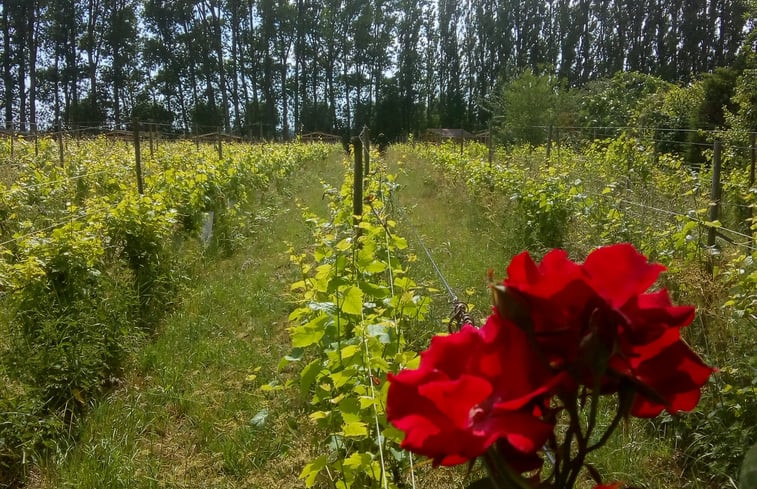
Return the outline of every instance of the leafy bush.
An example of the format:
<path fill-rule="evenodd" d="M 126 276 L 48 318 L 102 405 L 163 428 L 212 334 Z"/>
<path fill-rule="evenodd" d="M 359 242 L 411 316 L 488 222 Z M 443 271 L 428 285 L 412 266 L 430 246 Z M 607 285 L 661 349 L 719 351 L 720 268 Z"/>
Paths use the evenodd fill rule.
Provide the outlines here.
<path fill-rule="evenodd" d="M 618 72 L 612 78 L 597 80 L 586 84 L 580 99 L 580 113 L 582 124 L 588 127 L 613 128 L 622 128 L 629 125 L 634 115 L 646 102 L 648 98 L 658 93 L 663 93 L 673 86 L 669 83 L 651 75 L 635 72 Z"/>
<path fill-rule="evenodd" d="M 547 126 L 555 124 L 572 124 L 566 119 L 572 111 L 572 99 L 570 93 L 561 89 L 560 83 L 555 77 L 548 75 L 538 75 L 530 70 L 525 70 L 522 74 L 503 86 L 499 95 L 494 101 L 495 117 L 500 125 L 497 129 L 501 139 L 508 142 L 529 143 L 535 145 L 542 144 L 546 141 L 548 133 Z"/>
<path fill-rule="evenodd" d="M 432 145 L 402 148 L 430 161 L 447 180 L 467 183 L 470 192 L 477 195 L 487 187 L 488 208 L 499 208 L 501 213 L 491 212 L 497 219 L 522 223 L 514 227 L 532 238 L 526 242 L 531 251 L 540 252 L 548 241 L 565 246 L 570 253 L 583 254 L 599 245 L 620 241 L 630 241 L 651 258 L 668 266 L 670 277 L 664 284 L 681 302 L 697 304 L 703 321 L 686 328 L 686 340 L 705 353 L 705 360 L 723 371 L 703 392 L 700 410 L 682 422 L 671 418 L 653 423 L 655 438 L 664 432 L 678 457 L 671 461 L 689 478 L 702 480 L 719 488 L 736 476 L 742 453 L 757 440 L 754 415 L 757 411 L 755 357 L 757 330 L 757 256 L 739 243 L 718 239 L 717 250 L 705 247 L 709 227 L 718 226 L 748 232 L 743 226 L 743 217 L 735 210 L 754 201 L 744 171 L 733 165 L 723 175 L 724 212 L 719 223 L 707 223 L 711 174 L 707 168 L 691 168 L 678 153 L 655 153 L 629 130 L 619 137 L 578 150 L 563 147 L 560 158 L 547 158 L 545 147 L 514 147 L 498 151 L 491 167 L 476 146 L 470 143 L 465 155 L 459 156 L 459 148 Z M 513 236 L 506 238 L 519 243 L 523 236 Z M 501 221 L 486 224 L 501 228 Z"/>
<path fill-rule="evenodd" d="M 138 195 L 134 186 L 133 153 L 129 145 L 98 140 L 69 145 L 65 166 L 60 167 L 53 146 L 41 139 L 39 157 L 29 148 L 19 156 L 25 163 L 13 185 L 0 187 L 0 214 L 8 218 L 0 229 L 4 245 L 0 245 L 0 338 L 0 378 L 11 387 L 0 392 L 0 486 L 19 480 L 40 451 L 53 449 L 65 442 L 63 424 L 69 433 L 74 423 L 90 403 L 119 377 L 125 358 L 166 309 L 165 304 L 173 298 L 184 258 L 176 252 L 181 241 L 195 238 L 203 212 L 212 211 L 220 218 L 219 235 L 243 232 L 256 196 L 311 158 L 324 158 L 330 149 L 325 145 L 262 147 L 227 145 L 225 158 L 220 160 L 212 149 L 187 143 L 162 144 L 154 157 L 144 161 L 146 195 Z"/>

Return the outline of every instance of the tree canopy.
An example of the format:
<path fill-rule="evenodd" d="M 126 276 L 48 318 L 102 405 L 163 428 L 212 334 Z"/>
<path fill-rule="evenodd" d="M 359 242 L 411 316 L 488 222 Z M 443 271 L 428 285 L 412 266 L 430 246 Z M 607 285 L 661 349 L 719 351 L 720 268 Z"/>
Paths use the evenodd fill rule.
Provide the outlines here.
<path fill-rule="evenodd" d="M 483 128 L 491 115 L 484 101 L 502 95 L 503 85 L 525 72 L 548 77 L 566 87 L 625 89 L 608 81 L 618 72 L 632 71 L 668 82 L 687 83 L 721 67 L 736 66 L 732 83 L 742 74 L 754 36 L 754 0 L 480 0 L 468 3 L 449 0 L 200 0 L 4 0 L 2 4 L 2 107 L 5 120 L 24 130 L 32 124 L 86 127 L 104 122 L 123 126 L 133 117 L 151 117 L 176 129 L 195 130 L 222 129 L 240 134 L 287 138 L 304 130 L 353 132 L 364 124 L 380 127 L 387 137 L 398 138 L 433 126 Z M 713 85 L 725 76 L 715 74 Z"/>

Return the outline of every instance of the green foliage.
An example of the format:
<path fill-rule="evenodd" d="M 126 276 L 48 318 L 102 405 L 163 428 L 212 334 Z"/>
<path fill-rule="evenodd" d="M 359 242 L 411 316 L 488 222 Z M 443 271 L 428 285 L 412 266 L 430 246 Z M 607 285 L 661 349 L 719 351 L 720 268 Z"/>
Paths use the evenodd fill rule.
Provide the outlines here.
<path fill-rule="evenodd" d="M 706 477 L 710 483 L 717 484 L 729 477 L 736 478 L 747 449 L 757 441 L 757 356 L 753 356 L 749 361 L 737 357 L 730 361 L 730 365 L 722 369 L 709 398 L 705 398 L 701 407 L 692 414 L 673 421 L 688 467 Z"/>
<path fill-rule="evenodd" d="M 575 202 L 580 196 L 580 178 L 570 182 L 568 175 L 559 173 L 556 169 L 550 168 L 538 175 L 529 171 L 530 158 L 526 149 L 517 146 L 506 156 L 507 162 L 491 168 L 486 161 L 486 149 L 479 145 L 469 144 L 468 154 L 461 156 L 452 143 L 441 146 L 422 146 L 420 153 L 432 161 L 439 171 L 466 182 L 471 188 L 487 187 L 494 192 L 509 195 L 508 219 L 513 219 L 518 223 L 515 227 L 521 235 L 522 245 L 534 249 L 544 249 L 562 246 L 573 215 L 576 211 Z M 522 159 L 529 162 L 523 165 L 517 164 Z M 475 159 L 471 159 L 471 153 L 476 154 Z"/>
<path fill-rule="evenodd" d="M 51 436 L 62 423 L 71 425 L 93 400 L 119 377 L 123 361 L 173 300 L 186 258 L 177 253 L 185 240 L 199 236 L 198 222 L 203 213 L 213 211 L 218 221 L 211 244 L 227 252 L 250 227 L 256 196 L 311 158 L 324 158 L 329 148 L 324 145 L 261 147 L 228 144 L 222 161 L 211 146 L 196 149 L 192 143 L 162 144 L 153 158 L 143 157 L 146 194 L 138 194 L 133 183 L 132 148 L 96 140 L 70 145 L 65 166 L 58 166 L 53 147 L 43 140 L 37 157 L 32 146 L 21 147 L 23 165 L 14 184 L 0 187 L 3 211 L 9 219 L 0 230 L 0 283 L 2 287 L 0 332 L 5 340 L 0 343 L 0 373 L 8 376 L 17 389 L 0 392 L 0 405 L 10 404 L 30 411 L 19 411 L 19 419 L 0 420 L 0 464 L 4 464 L 0 486 L 20 477 L 44 450 L 55 449 L 62 440 Z M 33 416 L 39 423 L 23 425 L 33 432 L 15 433 L 23 416 Z"/>
<path fill-rule="evenodd" d="M 495 117 L 500 125 L 501 136 L 505 141 L 526 142 L 536 145 L 544 143 L 547 137 L 546 127 L 557 122 L 559 114 L 561 94 L 559 84 L 553 76 L 547 75 L 537 75 L 528 68 L 519 76 L 503 86 L 499 96 L 494 102 L 496 108 Z"/>
<path fill-rule="evenodd" d="M 757 444 L 754 444 L 749 450 L 745 456 L 740 472 L 739 483 L 739 487 L 744 488 L 757 487 Z"/>
<path fill-rule="evenodd" d="M 13 487 L 29 469 L 40 448 L 55 449 L 53 440 L 61 437 L 65 431 L 65 424 L 62 416 L 51 416 L 39 391 L 10 380 L 6 375 L 0 375 L 4 391 L 0 399 L 0 410 L 2 422 L 0 426 L 0 487 Z"/>
<path fill-rule="evenodd" d="M 652 259 L 666 265 L 670 272 L 664 284 L 680 302 L 697 304 L 699 319 L 684 332 L 687 340 L 705 353 L 705 360 L 722 370 L 703 392 L 699 408 L 692 414 L 678 418 L 662 418 L 651 423 L 655 437 L 664 432 L 672 453 L 666 463 L 677 465 L 688 481 L 700 480 L 719 488 L 737 473 L 744 451 L 756 441 L 757 407 L 755 359 L 757 302 L 757 256 L 747 248 L 719 239 L 716 250 L 705 247 L 709 227 L 735 229 L 745 234 L 744 217 L 737 212 L 723 212 L 720 222 L 707 222 L 711 174 L 704 169 L 692 170 L 677 153 L 656 153 L 630 130 L 615 139 L 598 142 L 578 152 L 564 146 L 559 157 L 553 152 L 547 159 L 545 147 L 498 149 L 491 167 L 487 160 L 485 147 L 470 143 L 461 157 L 458 148 L 448 145 L 418 145 L 402 149 L 430 161 L 445 181 L 466 183 L 470 193 L 484 200 L 493 220 L 484 227 L 498 229 L 514 223 L 520 235 L 507 236 L 507 241 L 520 242 L 536 254 L 551 246 L 564 246 L 568 252 L 583 255 L 596 246 L 623 241 L 632 243 Z M 744 170 L 731 164 L 722 176 L 724 210 L 753 202 Z"/>
<path fill-rule="evenodd" d="M 747 69 L 738 77 L 731 101 L 734 107 L 734 112 L 726 111 L 724 115 L 729 128 L 727 134 L 727 138 L 730 142 L 745 146 L 751 143 L 747 132 L 757 132 L 757 69 Z"/>
<path fill-rule="evenodd" d="M 691 129 L 712 129 L 725 128 L 728 112 L 735 112 L 737 107 L 732 99 L 738 78 L 738 72 L 731 68 L 719 68 L 712 72 L 703 75 L 697 84 L 701 85 L 703 96 L 702 100 L 692 115 L 691 124 Z M 694 143 L 687 148 L 687 160 L 694 163 L 704 162 L 703 143 L 707 142 L 705 135 L 698 132 L 690 132 L 689 142 Z"/>
<path fill-rule="evenodd" d="M 731 68 L 718 68 L 714 72 L 703 75 L 699 83 L 701 83 L 704 96 L 702 101 L 695 115 L 694 123 L 694 127 L 699 128 L 713 128 L 724 127 L 726 122 L 725 117 L 726 110 L 733 112 L 736 107 L 735 103 L 730 99 L 733 97 L 739 73 Z"/>
<path fill-rule="evenodd" d="M 254 138 L 272 138 L 276 132 L 277 120 L 278 114 L 275 105 L 268 103 L 264 100 L 257 102 L 250 102 L 245 107 L 244 119 L 242 126 L 242 130 L 244 134 Z M 319 112 L 318 116 L 323 116 Z"/>
<path fill-rule="evenodd" d="M 621 128 L 628 126 L 631 122 L 634 115 L 645 107 L 648 98 L 667 91 L 673 86 L 669 83 L 654 76 L 636 72 L 621 72 L 616 73 L 612 78 L 601 79 L 588 83 L 583 89 L 583 93 L 580 100 L 580 116 L 583 124 L 588 127 Z"/>
<path fill-rule="evenodd" d="M 174 114 L 160 103 L 150 101 L 147 97 L 138 97 L 138 101 L 131 110 L 131 120 L 135 119 L 144 122 L 160 124 L 159 131 L 164 132 L 168 129 L 166 126 L 171 126 L 174 121 Z"/>
<path fill-rule="evenodd" d="M 376 135 L 383 134 L 385 139 L 389 141 L 397 141 L 402 139 L 407 136 L 407 132 L 403 133 L 403 112 L 412 112 L 415 108 L 412 105 L 403 109 L 403 111 L 397 109 L 402 106 L 397 84 L 394 79 L 386 79 L 383 86 L 382 97 L 376 105 L 373 121 L 370 125 L 372 134 Z"/>
<path fill-rule="evenodd" d="M 693 127 L 696 112 L 705 99 L 702 85 L 696 83 L 686 87 L 672 86 L 646 97 L 644 103 L 639 105 L 631 120 L 631 125 L 647 128 L 663 129 L 659 131 L 648 130 L 649 136 L 657 140 L 658 152 L 663 153 L 682 153 L 686 147 L 685 143 L 690 139 L 688 129 Z"/>
<path fill-rule="evenodd" d="M 218 107 L 213 101 L 209 102 L 199 102 L 190 110 L 190 118 L 194 128 L 200 133 L 213 132 L 217 131 L 223 124 L 224 118 L 222 109 Z"/>
<path fill-rule="evenodd" d="M 70 127 L 78 128 L 85 127 L 96 127 L 104 124 L 106 117 L 105 109 L 101 101 L 99 101 L 94 94 L 90 94 L 89 96 L 81 100 L 76 103 L 72 103 L 68 111 L 64 112 L 63 117 Z"/>
<path fill-rule="evenodd" d="M 300 475 L 307 487 L 312 487 L 320 480 L 329 480 L 338 487 L 383 487 L 385 480 L 390 488 L 402 484 L 400 474 L 408 462 L 408 455 L 399 449 L 401 434 L 387 423 L 384 410 L 387 389 L 386 374 L 419 361 L 415 352 L 405 350 L 405 329 L 425 318 L 430 302 L 421 289 L 407 274 L 403 265 L 407 241 L 398 235 L 384 202 L 391 190 L 393 178 L 383 181 L 373 181 L 366 190 L 366 209 L 353 227 L 351 208 L 351 176 L 348 172 L 341 190 L 327 189 L 331 218 L 323 221 L 304 209 L 305 216 L 311 224 L 313 248 L 304 254 L 292 253 L 291 260 L 300 270 L 302 278 L 291 285 L 297 305 L 289 317 L 293 351 L 281 360 L 279 368 L 289 368 L 298 365 L 299 374 L 286 385 L 297 388 L 306 401 L 310 419 L 319 429 L 318 439 L 326 439 L 322 454 L 304 467 Z M 382 164 L 375 153 L 372 158 L 374 168 Z"/>
<path fill-rule="evenodd" d="M 302 132 L 309 132 L 318 131 L 328 133 L 332 133 L 334 129 L 331 117 L 331 111 L 327 103 L 304 103 L 301 109 L 300 116 L 300 120 Z"/>

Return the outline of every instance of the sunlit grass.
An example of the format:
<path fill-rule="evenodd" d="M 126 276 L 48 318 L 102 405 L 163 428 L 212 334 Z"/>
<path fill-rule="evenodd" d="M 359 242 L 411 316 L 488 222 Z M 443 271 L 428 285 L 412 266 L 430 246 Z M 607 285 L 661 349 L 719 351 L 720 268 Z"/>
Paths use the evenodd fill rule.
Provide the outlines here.
<path fill-rule="evenodd" d="M 490 300 L 486 285 L 486 271 L 492 267 L 497 278 L 504 276 L 506 265 L 515 254 L 528 250 L 537 260 L 546 249 L 534 246 L 526 237 L 527 224 L 519 214 L 517 206 L 509 195 L 501 195 L 486 188 L 472 189 L 463 182 L 453 181 L 443 175 L 429 162 L 411 155 L 402 155 L 397 152 L 389 158 L 400 158 L 399 201 L 447 280 L 458 295 L 475 306 L 474 317 L 479 319 L 489 314 Z M 621 425 L 606 446 L 591 455 L 590 462 L 600 470 L 606 481 L 624 481 L 637 487 L 656 489 L 675 487 L 706 488 L 706 483 L 687 479 L 680 465 L 681 450 L 676 450 L 672 438 L 672 426 L 662 430 L 660 422 L 633 419 Z M 447 329 L 440 322 L 451 313 L 450 299 L 416 239 L 411 235 L 410 224 L 399 219 L 401 232 L 406 236 L 418 256 L 410 273 L 424 278 L 427 285 L 441 290 L 435 297 L 433 321 L 426 324 L 423 333 L 415 338 L 415 349 L 425 348 L 431 335 Z M 580 218 L 564 224 L 568 228 L 564 247 L 573 258 L 579 261 L 594 247 L 604 243 L 591 241 L 596 234 Z M 639 202 L 646 205 L 671 206 L 681 203 L 664 200 L 657 190 L 640 188 L 635 190 Z M 614 415 L 614 407 L 606 404 L 599 412 L 598 427 L 607 426 Z M 538 176 L 539 164 L 545 164 L 536 153 L 527 163 L 534 174 Z M 591 182 L 591 192 L 601 192 L 606 182 Z M 587 480 L 581 487 L 592 488 L 593 484 Z M 697 277 L 691 284 L 701 283 L 701 277 Z M 657 215 L 649 214 L 649 220 L 655 219 Z M 702 296 L 688 298 L 702 300 Z"/>
<path fill-rule="evenodd" d="M 289 284 L 295 280 L 286 249 L 305 250 L 310 244 L 310 233 L 294 200 L 298 199 L 315 213 L 326 215 L 321 178 L 338 187 L 344 170 L 340 155 L 303 170 L 278 192 L 265 196 L 252 236 L 230 257 L 199 253 L 187 273 L 195 277 L 184 292 L 182 299 L 146 346 L 132 360 L 128 376 L 107 400 L 95 406 L 80 430 L 79 441 L 68 453 L 50 457 L 30 487 L 124 488 L 181 487 L 239 488 L 244 487 L 303 487 L 298 475 L 306 463 L 322 454 L 323 433 L 317 433 L 305 414 L 301 399 L 293 392 L 262 393 L 259 387 L 273 380 L 284 382 L 293 376 L 292 371 L 277 372 L 278 361 L 289 349 L 287 326 Z M 451 181 L 438 173 L 430 163 L 392 150 L 386 155 L 392 173 L 399 173 L 394 205 L 402 206 L 408 218 L 396 211 L 397 232 L 406 238 L 417 259 L 409 264 L 408 276 L 435 291 L 431 317 L 407 333 L 409 347 L 420 352 L 433 334 L 447 331 L 444 321 L 451 313 L 450 299 L 411 229 L 415 228 L 457 296 L 474 306 L 473 316 L 479 323 L 491 309 L 486 275 L 490 267 L 500 279 L 511 257 L 532 245 L 523 229 L 527 226 L 510 197 L 483 187 L 472 192 L 464 182 Z M 621 425 L 606 447 L 592 454 L 591 461 L 609 481 L 618 480 L 649 489 L 679 487 L 706 489 L 706 483 L 686 479 L 680 466 L 681 447 L 675 447 L 665 424 L 633 419 Z M 415 469 L 422 487 L 460 487 L 466 479 L 466 467 L 435 469 L 419 459 Z M 578 221 L 569 223 L 565 248 L 578 261 L 594 246 L 589 229 Z M 614 414 L 611 406 L 601 406 L 599 427 L 606 426 Z M 655 192 L 641 193 L 646 203 L 655 203 Z M 528 250 L 538 259 L 544 248 Z M 532 170 L 538 171 L 536 154 Z M 587 480 L 582 487 L 593 487 Z"/>
<path fill-rule="evenodd" d="M 300 487 L 297 476 L 311 447 L 296 402 L 287 395 L 268 396 L 258 388 L 275 377 L 279 358 L 288 349 L 288 338 L 284 332 L 289 306 L 285 292 L 291 279 L 287 241 L 298 247 L 307 246 L 308 230 L 293 202 L 296 198 L 322 212 L 320 177 L 337 182 L 343 170 L 337 155 L 324 162 L 316 163 L 291 178 L 287 190 L 269 195 L 264 201 L 269 216 L 257 224 L 252 235 L 237 253 L 227 258 L 210 255 L 194 262 L 193 279 L 183 294 L 181 302 L 157 330 L 153 338 L 132 360 L 132 367 L 119 388 L 94 407 L 81 427 L 79 440 L 69 453 L 50 458 L 32 484 L 39 487 L 116 488 L 189 487 Z M 260 412 L 267 412 L 264 421 L 251 421 Z"/>

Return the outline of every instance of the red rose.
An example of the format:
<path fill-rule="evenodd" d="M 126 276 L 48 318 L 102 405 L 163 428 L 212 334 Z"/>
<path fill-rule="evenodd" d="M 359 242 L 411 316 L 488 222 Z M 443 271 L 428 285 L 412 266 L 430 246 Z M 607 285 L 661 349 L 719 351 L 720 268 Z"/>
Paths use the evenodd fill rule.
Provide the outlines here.
<path fill-rule="evenodd" d="M 645 293 L 666 267 L 651 263 L 628 243 L 599 248 L 590 254 L 583 265 L 571 262 L 563 250 L 552 250 L 538 266 L 527 253 L 516 256 L 508 268 L 508 277 L 504 282 L 508 303 L 500 311 L 533 336 L 552 367 L 571 372 L 575 383 L 566 383 L 562 388 L 573 389 L 576 381 L 592 387 L 598 379 L 603 392 L 613 392 L 621 381 L 630 382 L 636 387 L 637 394 L 632 412 L 636 416 L 655 416 L 663 409 L 673 412 L 692 409 L 698 401 L 700 390 L 712 371 L 680 338 L 680 329 L 690 324 L 694 317 L 694 308 L 690 306 L 673 306 L 666 290 Z"/>
<path fill-rule="evenodd" d="M 406 434 L 402 447 L 432 458 L 437 465 L 455 465 L 477 457 L 496 441 L 501 440 L 520 453 L 532 454 L 542 446 L 552 432 L 553 425 L 537 418 L 533 414 L 540 395 L 545 394 L 551 387 L 552 376 L 536 359 L 522 331 L 499 317 L 495 311 L 481 330 L 466 325 L 460 332 L 445 336 L 433 337 L 429 349 L 422 353 L 419 368 L 388 376 L 390 383 L 386 409 L 388 421 Z"/>
<path fill-rule="evenodd" d="M 666 270 L 663 265 L 651 263 L 630 244 L 619 244 L 600 248 L 590 253 L 582 267 L 592 288 L 605 300 L 608 306 L 621 312 L 625 319 L 619 326 L 622 340 L 634 344 L 645 344 L 658 338 L 670 328 L 678 328 L 686 326 L 693 320 L 695 309 L 691 306 L 673 306 L 665 289 L 651 293 L 645 293 L 657 279 L 660 273 Z"/>
<path fill-rule="evenodd" d="M 701 388 L 714 370 L 703 362 L 680 337 L 680 328 L 687 326 L 694 320 L 695 308 L 691 306 L 673 306 L 665 289 L 651 293 L 645 293 L 665 269 L 663 265 L 650 263 L 629 244 L 621 244 L 597 249 L 588 256 L 583 266 L 593 287 L 610 305 L 618 310 L 626 320 L 618 324 L 618 343 L 610 362 L 610 368 L 613 372 L 631 380 L 637 387 L 631 414 L 638 417 L 655 417 L 664 409 L 671 413 L 692 410 L 699 401 Z"/>
<path fill-rule="evenodd" d="M 541 263 L 537 265 L 526 251 L 514 257 L 507 269 L 508 275 L 504 282 L 505 290 L 503 299 L 507 300 L 507 304 L 498 304 L 499 312 L 511 319 L 522 328 L 532 334 L 552 367 L 574 365 L 580 356 L 581 339 L 587 334 L 586 328 L 589 316 L 601 300 L 587 282 L 581 266 L 569 260 L 564 250 L 553 250 L 545 255 Z"/>
<path fill-rule="evenodd" d="M 682 411 L 691 411 L 699 401 L 701 388 L 714 370 L 703 362 L 680 337 L 680 331 L 676 328 L 668 330 L 663 336 L 651 343 L 633 348 L 627 358 L 613 357 L 611 368 L 628 379 L 637 387 L 631 410 L 633 416 L 647 418 L 657 416 L 664 409 L 673 414 Z"/>

